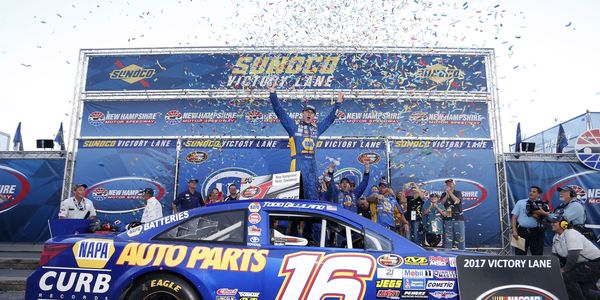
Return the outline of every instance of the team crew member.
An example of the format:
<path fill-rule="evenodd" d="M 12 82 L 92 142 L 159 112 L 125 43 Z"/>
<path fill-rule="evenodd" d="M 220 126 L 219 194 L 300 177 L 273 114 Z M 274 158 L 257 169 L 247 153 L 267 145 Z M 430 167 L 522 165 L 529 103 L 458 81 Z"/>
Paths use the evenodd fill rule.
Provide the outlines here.
<path fill-rule="evenodd" d="M 333 109 L 324 120 L 316 124 L 316 110 L 314 106 L 310 105 L 306 105 L 302 111 L 302 119 L 298 121 L 294 121 L 285 111 L 277 96 L 276 91 L 276 80 L 269 89 L 270 94 L 269 98 L 273 107 L 275 113 L 290 137 L 291 162 L 290 171 L 301 171 L 301 175 L 303 182 L 303 190 L 305 199 L 317 200 L 319 196 L 317 188 L 318 184 L 317 174 L 317 167 L 315 157 L 316 144 L 319 137 L 335 121 L 337 111 L 340 107 L 344 99 L 344 95 L 340 93 Z"/>
<path fill-rule="evenodd" d="M 74 196 L 66 199 L 61 202 L 59 213 L 59 219 L 83 219 L 96 220 L 96 211 L 92 202 L 92 201 L 84 197 L 86 190 L 88 186 L 85 184 L 76 184 L 73 190 Z"/>
<path fill-rule="evenodd" d="M 408 223 L 404 217 L 399 205 L 394 196 L 394 192 L 386 181 L 381 181 L 379 184 L 379 192 L 371 194 L 367 199 L 370 203 L 371 219 L 373 221 L 396 232 L 408 232 L 409 227 Z"/>
<path fill-rule="evenodd" d="M 230 201 L 239 200 L 240 195 L 236 185 L 235 184 L 231 184 L 228 186 L 229 194 L 224 200 L 225 202 Z"/>
<path fill-rule="evenodd" d="M 197 185 L 199 181 L 197 179 L 193 178 L 188 181 L 188 190 L 185 191 L 179 194 L 173 202 L 172 204 L 173 214 L 178 213 L 176 212 L 184 211 L 199 207 L 204 206 L 204 203 L 200 192 L 196 191 Z"/>
<path fill-rule="evenodd" d="M 364 162 L 365 168 L 363 177 L 358 187 L 354 189 L 351 188 L 351 181 L 347 178 L 342 178 L 340 181 L 340 187 L 339 190 L 335 183 L 330 184 L 328 190 L 329 198 L 326 200 L 336 203 L 353 212 L 357 212 L 357 203 L 359 198 L 363 194 L 367 187 L 369 181 L 370 175 L 369 171 L 370 167 L 369 162 Z M 330 178 L 333 178 L 333 167 L 328 168 L 328 174 Z"/>
<path fill-rule="evenodd" d="M 449 249 L 456 247 L 461 250 L 465 250 L 465 226 L 462 205 L 463 200 L 461 191 L 455 190 L 455 183 L 453 179 L 449 179 L 445 181 L 445 192 L 442 193 L 440 202 L 444 205 L 447 214 L 444 218 L 444 248 Z"/>
<path fill-rule="evenodd" d="M 547 206 L 540 198 L 542 191 L 540 187 L 536 186 L 531 186 L 528 198 L 517 201 L 512 211 L 512 235 L 516 238 L 520 237 L 525 239 L 525 251 L 515 247 L 515 255 L 527 255 L 528 249 L 529 249 L 532 255 L 543 255 L 544 240 L 545 234 L 545 230 L 542 221 L 544 219 L 533 213 L 539 209 L 547 211 L 548 210 Z"/>
<path fill-rule="evenodd" d="M 159 201 L 153 196 L 155 191 L 151 188 L 147 188 L 142 191 L 142 197 L 147 203 L 142 216 L 141 223 L 147 223 L 156 219 L 163 217 L 162 207 Z"/>
<path fill-rule="evenodd" d="M 600 294 L 596 285 L 596 280 L 600 275 L 600 250 L 590 241 L 579 232 L 571 228 L 570 223 L 563 218 L 554 215 L 549 218 L 552 224 L 552 230 L 555 234 L 553 240 L 552 250 L 553 254 L 557 255 L 561 261 L 561 270 L 564 282 L 570 299 L 578 300 L 581 299 L 597 299 Z"/>
<path fill-rule="evenodd" d="M 553 212 L 557 217 L 561 217 L 568 221 L 572 225 L 583 225 L 586 219 L 585 208 L 580 201 L 577 201 L 577 195 L 574 189 L 569 186 L 558 187 L 557 189 L 561 203 Z M 551 215 L 540 209 L 535 212 L 541 216 L 548 217 Z"/>

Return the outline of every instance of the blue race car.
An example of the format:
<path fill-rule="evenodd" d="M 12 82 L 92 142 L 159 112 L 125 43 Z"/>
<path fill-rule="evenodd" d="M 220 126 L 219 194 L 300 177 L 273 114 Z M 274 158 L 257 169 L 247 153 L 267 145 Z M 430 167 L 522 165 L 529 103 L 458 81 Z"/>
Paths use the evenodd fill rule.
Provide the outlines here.
<path fill-rule="evenodd" d="M 456 252 L 440 252 L 428 251 L 381 226 L 331 203 L 314 201 L 262 200 L 228 202 L 182 212 L 143 224 L 120 234 L 84 234 L 55 237 L 45 243 L 39 266 L 27 281 L 26 299 L 226 299 L 426 299 L 458 299 L 458 287 L 456 277 Z"/>

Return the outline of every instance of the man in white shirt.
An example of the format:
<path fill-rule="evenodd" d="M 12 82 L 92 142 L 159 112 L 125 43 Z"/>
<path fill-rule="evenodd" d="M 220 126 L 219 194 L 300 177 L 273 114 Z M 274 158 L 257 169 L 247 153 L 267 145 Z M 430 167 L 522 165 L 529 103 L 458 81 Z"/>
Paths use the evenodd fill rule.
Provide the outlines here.
<path fill-rule="evenodd" d="M 87 186 L 86 184 L 76 184 L 73 190 L 74 196 L 63 200 L 61 203 L 59 213 L 59 219 L 83 219 L 96 220 L 96 211 L 92 202 L 92 201 L 84 197 Z"/>
<path fill-rule="evenodd" d="M 153 196 L 155 191 L 151 188 L 147 188 L 142 191 L 142 197 L 147 203 L 142 216 L 141 223 L 147 223 L 159 218 L 163 217 L 162 206 L 158 200 Z"/>
<path fill-rule="evenodd" d="M 595 284 L 598 277 L 600 277 L 600 249 L 579 232 L 571 228 L 571 224 L 563 218 L 556 216 L 552 216 L 550 220 L 552 224 L 552 230 L 555 234 L 553 239 L 552 252 L 560 258 L 563 263 L 561 269 L 564 282 L 570 299 L 597 299 L 596 296 L 600 293 Z"/>

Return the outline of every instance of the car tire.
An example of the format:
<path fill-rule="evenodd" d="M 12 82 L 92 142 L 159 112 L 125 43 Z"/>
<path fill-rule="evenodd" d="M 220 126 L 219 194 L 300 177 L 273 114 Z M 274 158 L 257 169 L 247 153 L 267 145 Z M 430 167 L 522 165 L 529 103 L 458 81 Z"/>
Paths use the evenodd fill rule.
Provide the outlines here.
<path fill-rule="evenodd" d="M 196 293 L 195 289 L 187 282 L 181 278 L 173 274 L 167 273 L 153 273 L 144 276 L 137 280 L 135 282 L 130 290 L 123 299 L 140 300 L 165 300 L 169 299 L 190 300 L 199 300 L 201 299 Z"/>

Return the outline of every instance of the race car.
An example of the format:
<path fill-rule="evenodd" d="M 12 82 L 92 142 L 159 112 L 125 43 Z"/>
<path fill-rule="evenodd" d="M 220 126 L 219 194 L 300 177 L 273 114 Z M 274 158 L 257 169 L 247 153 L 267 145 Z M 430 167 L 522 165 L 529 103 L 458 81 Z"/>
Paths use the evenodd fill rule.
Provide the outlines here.
<path fill-rule="evenodd" d="M 425 250 L 397 234 L 341 207 L 328 202 L 293 200 L 259 200 L 221 203 L 178 213 L 137 226 L 119 234 L 83 234 L 54 237 L 45 243 L 39 266 L 27 280 L 26 299 L 217 299 L 221 300 L 284 299 L 459 299 L 456 275 L 456 256 L 463 253 Z"/>

